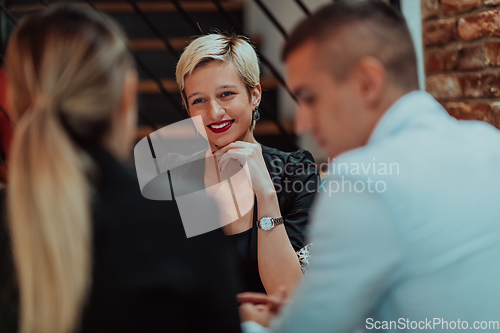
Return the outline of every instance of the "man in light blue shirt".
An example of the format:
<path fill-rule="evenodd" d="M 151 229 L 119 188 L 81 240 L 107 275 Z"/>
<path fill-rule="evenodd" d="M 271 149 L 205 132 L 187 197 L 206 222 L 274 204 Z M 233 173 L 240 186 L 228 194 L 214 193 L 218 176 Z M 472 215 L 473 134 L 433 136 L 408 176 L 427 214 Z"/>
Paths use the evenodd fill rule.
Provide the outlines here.
<path fill-rule="evenodd" d="M 444 332 L 467 329 L 500 332 L 500 132 L 486 123 L 456 121 L 427 93 L 418 91 L 415 53 L 404 18 L 380 1 L 367 1 L 338 1 L 321 9 L 296 27 L 285 47 L 283 56 L 287 66 L 289 85 L 299 102 L 295 128 L 300 132 L 310 131 L 333 160 L 314 208 L 309 238 L 313 244 L 310 263 L 304 279 L 290 302 L 270 324 L 270 332 L 353 332 L 357 327 L 367 331 L 398 331 Z M 240 309 L 245 332 L 267 332 L 257 322 L 266 327 L 275 314 L 267 307 L 274 302 L 269 298 L 248 293 L 239 298 L 245 302 Z M 251 302 L 268 304 L 254 306 Z"/>

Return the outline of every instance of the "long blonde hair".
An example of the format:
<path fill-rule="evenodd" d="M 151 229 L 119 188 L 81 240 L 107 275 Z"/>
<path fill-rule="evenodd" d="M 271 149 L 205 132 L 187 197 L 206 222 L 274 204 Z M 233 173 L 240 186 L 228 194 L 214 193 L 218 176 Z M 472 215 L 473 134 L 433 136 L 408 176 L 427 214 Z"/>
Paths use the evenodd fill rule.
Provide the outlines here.
<path fill-rule="evenodd" d="M 91 281 L 91 209 L 90 188 L 87 176 L 91 168 L 90 159 L 83 148 L 87 144 L 99 144 L 111 125 L 112 116 L 118 109 L 127 71 L 133 67 L 133 60 L 126 46 L 121 30 L 111 20 L 89 10 L 65 6 L 48 9 L 24 19 L 13 33 L 7 51 L 6 70 L 9 87 L 9 106 L 18 119 L 11 153 L 8 197 L 10 229 L 20 293 L 20 333 L 68 333 L 77 329 L 85 300 Z"/>

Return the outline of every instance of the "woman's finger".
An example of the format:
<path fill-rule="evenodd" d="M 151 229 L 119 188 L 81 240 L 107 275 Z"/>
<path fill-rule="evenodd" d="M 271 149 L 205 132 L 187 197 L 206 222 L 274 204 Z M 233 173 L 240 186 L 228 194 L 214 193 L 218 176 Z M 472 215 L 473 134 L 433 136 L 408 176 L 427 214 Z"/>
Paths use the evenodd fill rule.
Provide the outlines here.
<path fill-rule="evenodd" d="M 221 148 L 214 153 L 217 154 L 223 154 L 232 149 L 239 148 L 251 148 L 258 145 L 255 144 L 242 141 L 235 141 Z"/>
<path fill-rule="evenodd" d="M 230 159 L 226 159 L 222 161 L 219 165 L 219 171 L 221 172 L 225 171 L 225 170 L 227 166 L 230 162 L 232 159 L 228 158 Z"/>
<path fill-rule="evenodd" d="M 224 154 L 231 149 L 238 148 L 244 148 L 240 145 L 236 144 L 236 142 L 233 142 L 221 148 L 216 151 L 215 152 L 216 155 L 220 154 Z"/>
<path fill-rule="evenodd" d="M 254 292 L 245 292 L 243 293 L 237 294 L 237 298 L 238 302 L 243 303 L 263 304 L 267 304 L 269 302 L 269 298 L 267 294 Z"/>
<path fill-rule="evenodd" d="M 235 150 L 231 150 L 225 154 L 220 158 L 218 163 L 219 167 L 219 169 L 222 173 L 226 169 L 231 160 L 237 160 L 241 167 L 242 166 L 246 163 L 246 158 L 241 153 L 241 152 Z"/>
<path fill-rule="evenodd" d="M 264 304 L 260 304 L 256 305 L 256 310 L 259 311 L 266 311 L 268 310 L 268 306 Z"/>
<path fill-rule="evenodd" d="M 227 156 L 233 156 L 234 153 L 241 154 L 242 156 L 243 149 L 241 148 L 234 148 L 225 153 L 218 153 L 217 151 L 216 156 L 217 162 L 219 163 L 223 161 L 223 159 L 227 158 Z"/>

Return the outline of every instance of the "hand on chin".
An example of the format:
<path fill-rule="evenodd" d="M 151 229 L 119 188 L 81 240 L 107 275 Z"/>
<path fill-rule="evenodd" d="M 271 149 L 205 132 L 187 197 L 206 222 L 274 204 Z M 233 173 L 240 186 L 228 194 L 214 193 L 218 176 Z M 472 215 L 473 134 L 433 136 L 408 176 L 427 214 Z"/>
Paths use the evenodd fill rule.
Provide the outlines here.
<path fill-rule="evenodd" d="M 231 143 L 237 140 L 224 139 L 220 138 L 221 139 L 212 141 L 212 144 L 215 149 L 215 151 L 217 151 L 221 149 Z"/>

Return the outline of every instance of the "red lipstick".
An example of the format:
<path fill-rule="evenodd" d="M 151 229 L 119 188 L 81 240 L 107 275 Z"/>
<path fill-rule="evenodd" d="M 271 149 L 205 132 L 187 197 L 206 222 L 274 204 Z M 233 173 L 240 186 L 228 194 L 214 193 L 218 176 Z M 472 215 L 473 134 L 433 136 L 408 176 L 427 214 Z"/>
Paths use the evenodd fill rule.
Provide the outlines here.
<path fill-rule="evenodd" d="M 219 122 L 215 122 L 208 125 L 207 126 L 212 132 L 217 133 L 221 133 L 226 131 L 231 127 L 235 120 L 234 119 L 230 119 L 228 120 L 224 120 Z"/>

